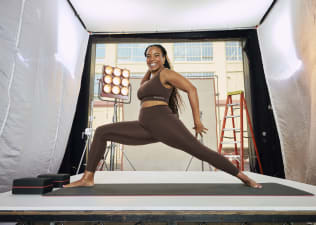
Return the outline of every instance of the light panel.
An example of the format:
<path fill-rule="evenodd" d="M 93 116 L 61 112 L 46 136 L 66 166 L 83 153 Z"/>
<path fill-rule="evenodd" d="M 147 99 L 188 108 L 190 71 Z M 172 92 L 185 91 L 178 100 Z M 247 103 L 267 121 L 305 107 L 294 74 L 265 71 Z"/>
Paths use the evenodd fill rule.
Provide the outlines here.
<path fill-rule="evenodd" d="M 121 69 L 121 68 L 104 65 L 103 68 L 103 76 L 101 82 L 102 87 L 100 95 L 101 97 L 105 97 L 123 99 L 127 99 L 129 94 L 129 90 L 130 84 L 129 79 L 130 75 L 130 71 L 126 69 Z"/>

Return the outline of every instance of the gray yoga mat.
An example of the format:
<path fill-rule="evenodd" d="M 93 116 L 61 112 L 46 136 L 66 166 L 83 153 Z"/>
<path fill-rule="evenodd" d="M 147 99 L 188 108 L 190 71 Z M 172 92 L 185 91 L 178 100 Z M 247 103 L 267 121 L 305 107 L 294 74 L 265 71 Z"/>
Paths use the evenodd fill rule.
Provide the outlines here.
<path fill-rule="evenodd" d="M 313 194 L 308 192 L 287 186 L 275 183 L 262 183 L 263 188 L 259 189 L 251 188 L 243 184 L 229 183 L 208 183 L 210 184 L 202 183 L 164 183 L 150 184 L 97 184 L 92 187 L 83 187 L 63 188 L 44 194 L 47 196 L 129 196 L 160 195 L 215 195 L 232 196 L 236 195 L 261 196 L 313 196 Z"/>

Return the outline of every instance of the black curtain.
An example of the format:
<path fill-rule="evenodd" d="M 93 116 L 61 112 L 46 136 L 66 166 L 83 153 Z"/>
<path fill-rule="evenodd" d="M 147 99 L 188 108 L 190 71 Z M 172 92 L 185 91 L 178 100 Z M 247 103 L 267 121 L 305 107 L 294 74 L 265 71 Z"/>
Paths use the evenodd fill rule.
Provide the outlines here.
<path fill-rule="evenodd" d="M 81 158 L 84 148 L 86 140 L 82 138 L 82 134 L 88 125 L 89 101 L 90 72 L 91 50 L 92 46 L 90 38 L 89 40 L 85 59 L 85 63 L 81 83 L 80 91 L 77 103 L 75 115 L 67 145 L 64 157 L 58 173 L 68 173 L 72 175 L 75 174 Z M 80 172 L 82 172 L 85 167 L 81 166 Z"/>
<path fill-rule="evenodd" d="M 278 134 L 274 118 L 264 72 L 258 38 L 256 29 L 248 32 L 244 49 L 248 59 L 249 69 L 249 73 L 250 89 L 252 112 L 254 134 L 260 157 L 264 173 L 265 174 L 271 176 L 283 178 L 285 177 L 279 137 Z M 259 171 L 258 164 L 256 166 L 256 171 Z"/>

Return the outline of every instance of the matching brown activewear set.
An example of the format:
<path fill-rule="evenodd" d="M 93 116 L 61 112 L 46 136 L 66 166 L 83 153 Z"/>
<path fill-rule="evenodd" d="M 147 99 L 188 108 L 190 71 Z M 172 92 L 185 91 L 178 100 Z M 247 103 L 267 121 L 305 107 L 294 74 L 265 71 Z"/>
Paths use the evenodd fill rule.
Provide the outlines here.
<path fill-rule="evenodd" d="M 88 159 L 86 171 L 94 172 L 100 160 L 103 156 L 106 148 L 105 146 L 107 141 L 111 141 L 127 145 L 141 145 L 160 142 L 180 150 L 184 151 L 201 160 L 205 161 L 219 169 L 228 173 L 234 176 L 238 174 L 239 170 L 227 159 L 223 156 L 205 146 L 191 133 L 171 110 L 168 105 L 156 105 L 154 106 L 141 108 L 138 120 L 134 121 L 127 121 L 104 125 L 97 128 L 95 132 Z M 173 88 L 167 88 L 163 86 L 160 80 L 160 73 L 159 73 L 148 81 L 147 81 L 140 87 L 137 94 L 139 99 L 143 102 L 149 100 L 157 100 L 164 101 L 168 103 L 170 98 L 171 94 Z"/>

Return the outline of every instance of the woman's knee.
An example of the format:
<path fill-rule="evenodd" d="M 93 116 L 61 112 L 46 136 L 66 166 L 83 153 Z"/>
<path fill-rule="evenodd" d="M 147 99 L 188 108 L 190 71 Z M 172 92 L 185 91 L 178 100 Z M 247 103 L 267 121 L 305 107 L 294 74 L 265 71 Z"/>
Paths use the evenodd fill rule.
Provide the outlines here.
<path fill-rule="evenodd" d="M 100 127 L 97 127 L 94 133 L 94 137 L 99 138 L 107 136 L 107 131 L 109 130 L 105 128 L 107 127 L 102 126 L 98 126 Z"/>

